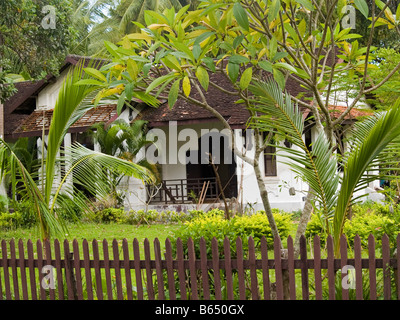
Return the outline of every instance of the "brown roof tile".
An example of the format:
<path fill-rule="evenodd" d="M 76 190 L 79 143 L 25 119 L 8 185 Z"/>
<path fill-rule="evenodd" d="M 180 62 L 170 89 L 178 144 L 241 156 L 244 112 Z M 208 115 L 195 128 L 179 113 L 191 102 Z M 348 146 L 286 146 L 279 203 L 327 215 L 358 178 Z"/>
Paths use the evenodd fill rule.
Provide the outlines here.
<path fill-rule="evenodd" d="M 45 131 L 48 132 L 51 121 L 53 110 L 36 110 L 24 120 L 13 133 L 13 138 L 28 136 L 41 136 L 43 129 L 43 124 L 45 127 Z M 104 106 L 100 106 L 89 110 L 76 122 L 70 127 L 69 132 L 80 132 L 85 130 L 96 123 L 105 122 L 105 123 L 113 121 L 117 118 L 118 115 L 116 109 L 116 105 L 108 105 Z"/>

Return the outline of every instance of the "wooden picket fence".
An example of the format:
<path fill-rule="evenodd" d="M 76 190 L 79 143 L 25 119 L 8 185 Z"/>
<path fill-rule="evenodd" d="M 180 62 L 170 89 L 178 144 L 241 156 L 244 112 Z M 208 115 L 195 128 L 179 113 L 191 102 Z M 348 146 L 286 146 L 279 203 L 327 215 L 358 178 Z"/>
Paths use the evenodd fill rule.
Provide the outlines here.
<path fill-rule="evenodd" d="M 319 236 L 315 237 L 313 243 L 307 241 L 305 237 L 300 238 L 300 256 L 295 258 L 292 237 L 287 238 L 287 249 L 283 250 L 280 241 L 276 239 L 273 244 L 268 244 L 265 237 L 255 242 L 251 237 L 245 241 L 239 238 L 232 241 L 226 238 L 221 244 L 215 238 L 208 244 L 203 238 L 196 244 L 191 239 L 185 244 L 179 239 L 173 243 L 167 239 L 163 248 L 157 238 L 152 243 L 146 238 L 142 244 L 135 238 L 131 244 L 125 239 L 121 241 L 113 240 L 110 246 L 106 240 L 89 242 L 84 240 L 80 243 L 76 240 L 72 241 L 72 249 L 69 241 L 37 241 L 35 245 L 29 239 L 26 244 L 21 240 L 1 241 L 0 270 L 0 299 L 14 300 L 86 300 L 145 299 L 154 300 L 243 299 L 320 299 L 400 299 L 400 261 L 391 256 L 388 236 L 383 235 L 381 250 L 376 250 L 374 236 L 369 237 L 367 246 L 362 248 L 360 237 L 355 236 L 353 249 L 349 250 L 345 236 L 341 240 L 340 258 L 335 258 L 333 251 L 333 239 L 329 236 L 321 247 Z M 351 266 L 353 278 L 341 271 L 344 266 Z M 342 284 L 355 284 L 355 289 Z M 396 246 L 400 248 L 400 234 Z"/>

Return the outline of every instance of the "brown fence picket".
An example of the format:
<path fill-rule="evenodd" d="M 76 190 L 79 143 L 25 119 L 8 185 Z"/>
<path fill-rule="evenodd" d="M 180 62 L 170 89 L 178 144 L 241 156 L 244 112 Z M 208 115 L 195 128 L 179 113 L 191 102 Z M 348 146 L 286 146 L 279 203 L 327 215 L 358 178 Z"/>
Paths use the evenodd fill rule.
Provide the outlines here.
<path fill-rule="evenodd" d="M 335 300 L 336 297 L 335 292 L 336 292 L 335 287 L 335 276 L 334 255 L 334 246 L 333 239 L 331 235 L 328 235 L 327 240 L 327 249 L 328 269 L 328 278 L 329 296 L 329 300 Z"/>
<path fill-rule="evenodd" d="M 5 291 L 7 300 L 11 300 L 12 297 L 11 292 L 10 282 L 9 269 L 8 261 L 7 246 L 7 242 L 4 240 L 3 239 L 1 243 L 2 249 L 2 261 L 4 277 Z"/>
<path fill-rule="evenodd" d="M 20 299 L 19 292 L 18 275 L 17 272 L 17 261 L 16 256 L 15 243 L 14 239 L 11 239 L 10 242 L 10 258 L 11 274 L 12 272 L 14 298 L 15 300 L 19 300 Z"/>
<path fill-rule="evenodd" d="M 262 270 L 263 278 L 263 280 L 264 300 L 269 300 L 271 299 L 270 288 L 269 269 L 268 260 L 268 246 L 266 238 L 263 236 L 260 241 Z"/>
<path fill-rule="evenodd" d="M 61 254 L 60 243 L 58 239 L 54 239 L 54 246 L 55 264 L 57 275 L 58 300 L 64 300 L 64 285 L 62 269 L 61 263 L 62 259 L 61 258 Z"/>
<path fill-rule="evenodd" d="M 316 300 L 322 300 L 323 296 L 322 295 L 322 285 L 321 264 L 321 246 L 320 237 L 317 235 L 315 235 L 314 240 L 313 246 L 314 258 L 314 268 L 315 288 L 315 292 Z"/>
<path fill-rule="evenodd" d="M 187 300 L 186 281 L 186 276 L 184 262 L 184 252 L 182 240 L 179 237 L 176 242 L 177 257 L 175 258 L 177 259 L 178 271 L 179 286 L 180 292 L 180 299 L 183 300 Z"/>
<path fill-rule="evenodd" d="M 197 272 L 195 262 L 196 262 L 196 258 L 194 244 L 193 240 L 190 237 L 187 242 L 188 252 L 189 265 L 190 275 L 191 293 L 191 297 L 194 301 L 199 299 L 197 281 Z"/>
<path fill-rule="evenodd" d="M 293 239 L 290 235 L 287 240 L 288 264 L 289 287 L 290 300 L 296 300 L 296 285 L 295 278 L 294 257 L 294 248 Z"/>
<path fill-rule="evenodd" d="M 33 242 L 29 239 L 27 243 L 28 260 L 29 276 L 30 282 L 31 294 L 32 300 L 37 300 L 37 296 L 36 281 L 35 276 L 34 259 Z M 5 284 L 7 280 L 5 278 Z M 3 267 L 4 269 L 4 265 L 3 263 Z"/>
<path fill-rule="evenodd" d="M 65 275 L 66 279 L 68 296 L 68 300 L 73 300 L 77 299 L 75 281 L 72 262 L 73 253 L 70 252 L 69 246 L 69 242 L 66 238 L 63 243 L 64 253 L 65 271 Z"/>
<path fill-rule="evenodd" d="M 156 239 L 155 237 L 154 242 L 155 263 L 156 268 L 156 272 L 158 291 L 158 299 L 161 300 L 165 300 L 164 284 L 163 277 L 163 273 L 161 263 L 162 265 L 160 243 L 157 237 Z"/>
<path fill-rule="evenodd" d="M 90 257 L 88 241 L 85 239 L 83 239 L 82 246 L 83 255 L 84 261 L 84 269 L 85 273 L 86 285 L 87 299 L 89 300 L 93 300 L 94 298 L 93 294 L 92 277 L 91 269 L 90 264 Z"/>
<path fill-rule="evenodd" d="M 200 253 L 201 271 L 202 279 L 203 295 L 203 299 L 208 300 L 210 299 L 210 290 L 208 273 L 207 258 L 207 253 L 206 242 L 203 236 L 200 240 Z"/>
<path fill-rule="evenodd" d="M 343 271 L 343 267 L 348 264 L 347 259 L 347 240 L 345 236 L 343 234 L 340 238 L 340 247 L 341 263 L 341 267 Z M 344 300 L 348 300 L 349 298 L 349 289 L 348 289 L 342 285 L 341 287 L 342 289 L 342 299 Z M 343 282 L 343 279 L 348 275 L 343 272 L 341 274 L 341 278 Z"/>
<path fill-rule="evenodd" d="M 363 290 L 362 271 L 361 250 L 361 240 L 359 236 L 360 235 L 356 235 L 354 239 L 354 252 L 355 266 L 354 264 L 355 270 L 356 275 L 355 273 L 356 280 L 355 278 L 356 284 L 356 299 L 359 300 L 363 300 Z"/>
<path fill-rule="evenodd" d="M 151 266 L 151 262 L 150 245 L 149 240 L 146 238 L 144 241 L 145 264 L 146 274 L 147 280 L 146 278 L 147 284 L 147 290 L 148 296 L 150 300 L 154 300 L 155 298 L 153 284 L 153 272 Z"/>
<path fill-rule="evenodd" d="M 230 245 L 230 241 L 227 236 L 224 239 L 224 247 L 225 267 L 226 286 L 227 298 L 229 300 L 233 300 L 234 298 L 232 271 L 231 250 Z"/>
<path fill-rule="evenodd" d="M 138 300 L 142 300 L 144 299 L 143 290 L 142 276 L 140 262 L 140 254 L 139 243 L 136 237 L 133 241 L 133 246 L 134 264 L 135 272 L 136 288 L 137 296 Z"/>
<path fill-rule="evenodd" d="M 256 267 L 256 263 L 255 246 L 254 239 L 250 236 L 248 240 L 248 252 L 249 258 L 248 256 L 249 262 L 250 275 L 251 287 L 251 295 L 253 300 L 258 300 L 259 298 L 258 284 Z"/>
<path fill-rule="evenodd" d="M 369 255 L 368 259 L 369 263 L 368 267 L 369 271 L 370 296 L 370 299 L 375 300 L 377 299 L 376 277 L 376 269 L 375 248 L 375 240 L 372 234 L 370 234 L 368 238 L 368 251 Z"/>
<path fill-rule="evenodd" d="M 98 242 L 95 238 L 92 242 L 93 258 L 93 263 L 95 276 L 96 286 L 96 296 L 98 300 L 103 300 L 104 298 L 102 284 L 102 280 L 100 268 L 100 262 L 99 251 Z"/>
<path fill-rule="evenodd" d="M 303 234 L 300 238 L 300 252 L 301 266 L 302 286 L 302 296 L 303 300 L 308 300 L 309 298 L 309 279 L 308 275 L 307 258 L 307 244 L 306 239 L 304 235 Z"/>
<path fill-rule="evenodd" d="M 47 238 L 44 242 L 44 249 L 45 255 L 46 265 L 51 266 L 52 266 L 52 253 L 50 241 Z M 55 300 L 55 289 L 51 287 L 48 288 L 49 292 L 50 300 Z M 54 281 L 54 273 L 53 275 L 54 270 L 53 269 L 49 272 L 51 273 L 47 276 L 53 278 L 49 280 L 52 282 Z M 55 283 L 52 284 L 55 285 Z"/>
<path fill-rule="evenodd" d="M 120 267 L 119 250 L 119 245 L 117 240 L 113 239 L 112 245 L 113 257 L 114 268 L 115 280 L 115 284 L 117 291 L 117 300 L 123 300 L 122 283 Z"/>
<path fill-rule="evenodd" d="M 274 255 L 275 267 L 276 287 L 276 296 L 278 300 L 283 300 L 284 298 L 283 278 L 282 269 L 281 247 L 281 242 L 279 237 L 275 237 L 274 240 Z"/>
<path fill-rule="evenodd" d="M 215 299 L 218 300 L 222 300 L 221 287 L 221 280 L 220 276 L 219 259 L 218 240 L 214 237 L 211 242 L 212 252 L 212 262 L 214 274 L 214 281 Z"/>
<path fill-rule="evenodd" d="M 243 251 L 242 240 L 238 237 L 237 236 L 236 243 L 237 263 L 238 284 L 239 288 L 239 299 L 243 300 L 246 298 L 244 270 L 243 255 Z"/>
<path fill-rule="evenodd" d="M 390 263 L 390 248 L 389 239 L 388 237 L 385 233 L 382 237 L 382 254 L 383 270 L 384 298 L 386 300 L 390 300 L 391 298 L 391 275 L 389 261 Z"/>
<path fill-rule="evenodd" d="M 176 300 L 176 296 L 175 281 L 173 265 L 172 248 L 171 242 L 169 238 L 167 238 L 165 242 L 165 256 L 167 272 L 168 287 L 169 297 L 172 300 Z"/>
<path fill-rule="evenodd" d="M 24 247 L 22 239 L 19 239 L 18 243 L 19 259 L 19 265 L 21 276 L 21 280 L 22 296 L 23 300 L 28 300 L 28 296 L 27 279 L 26 271 L 25 258 Z M 1 281 L 0 283 L 0 289 L 1 287 Z M 1 288 L 0 290 L 0 296 L 1 294 Z"/>
<path fill-rule="evenodd" d="M 42 283 L 44 276 L 42 272 L 44 264 L 43 257 L 42 242 L 41 240 L 37 240 L 37 259 L 39 275 L 39 288 L 40 296 L 41 300 L 45 300 L 47 299 L 46 292 Z"/>
<path fill-rule="evenodd" d="M 104 267 L 106 280 L 106 284 L 107 296 L 108 300 L 113 300 L 112 284 L 110 267 L 109 252 L 108 243 L 106 239 L 104 239 L 103 242 L 103 249 Z"/>
<path fill-rule="evenodd" d="M 128 241 L 125 237 L 122 242 L 123 255 L 124 263 L 125 277 L 127 292 L 127 300 L 133 300 L 133 296 L 132 291 L 133 291 L 131 274 L 131 270 L 129 262 L 129 250 Z"/>
<path fill-rule="evenodd" d="M 83 293 L 82 278 L 81 273 L 80 256 L 79 245 L 77 239 L 73 239 L 73 253 L 74 261 L 73 259 L 75 274 L 75 286 L 77 293 L 78 300 L 83 300 Z"/>

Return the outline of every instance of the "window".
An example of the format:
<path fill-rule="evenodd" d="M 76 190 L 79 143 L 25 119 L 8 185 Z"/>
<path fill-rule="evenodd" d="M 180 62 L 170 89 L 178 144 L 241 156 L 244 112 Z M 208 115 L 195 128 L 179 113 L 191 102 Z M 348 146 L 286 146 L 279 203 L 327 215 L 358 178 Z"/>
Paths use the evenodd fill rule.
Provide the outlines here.
<path fill-rule="evenodd" d="M 265 176 L 277 176 L 277 170 L 276 157 L 275 153 L 276 151 L 276 147 L 274 146 L 267 146 L 264 150 L 264 168 Z M 264 139 L 267 137 L 268 133 L 264 132 L 263 135 Z M 273 138 L 272 141 L 273 143 Z"/>

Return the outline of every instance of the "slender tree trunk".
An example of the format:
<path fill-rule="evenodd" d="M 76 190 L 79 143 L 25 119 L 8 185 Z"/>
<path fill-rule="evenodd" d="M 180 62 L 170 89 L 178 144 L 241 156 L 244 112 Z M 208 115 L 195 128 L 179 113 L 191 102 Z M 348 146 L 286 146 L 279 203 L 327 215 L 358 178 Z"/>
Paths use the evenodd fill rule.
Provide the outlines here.
<path fill-rule="evenodd" d="M 296 232 L 294 244 L 294 258 L 298 257 L 300 253 L 300 240 L 301 236 L 305 234 L 306 228 L 309 221 L 313 209 L 312 202 L 314 196 L 312 192 L 311 188 L 310 188 L 307 195 L 305 203 Z"/>

